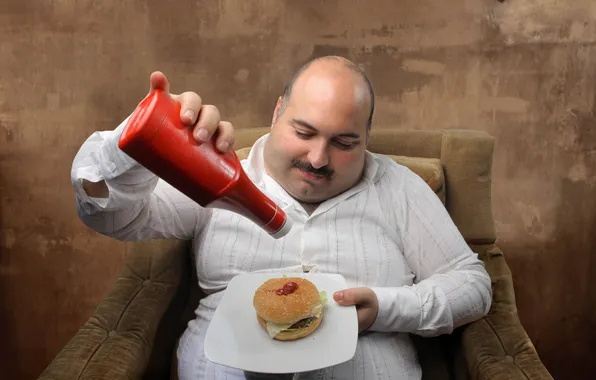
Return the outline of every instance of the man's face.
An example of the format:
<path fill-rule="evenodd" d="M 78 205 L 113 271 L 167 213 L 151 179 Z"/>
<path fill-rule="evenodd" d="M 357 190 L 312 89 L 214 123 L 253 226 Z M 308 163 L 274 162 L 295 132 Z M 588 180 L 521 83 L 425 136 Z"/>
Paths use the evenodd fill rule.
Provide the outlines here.
<path fill-rule="evenodd" d="M 281 98 L 278 102 L 273 118 L 271 134 L 264 151 L 265 164 L 268 172 L 289 194 L 301 202 L 312 203 L 320 203 L 345 191 L 356 184 L 361 177 L 365 159 L 368 110 L 368 103 L 362 100 L 363 94 L 353 86 L 345 86 L 329 81 L 305 78 L 306 83 L 296 84 L 290 101 L 284 112 L 280 115 Z"/>

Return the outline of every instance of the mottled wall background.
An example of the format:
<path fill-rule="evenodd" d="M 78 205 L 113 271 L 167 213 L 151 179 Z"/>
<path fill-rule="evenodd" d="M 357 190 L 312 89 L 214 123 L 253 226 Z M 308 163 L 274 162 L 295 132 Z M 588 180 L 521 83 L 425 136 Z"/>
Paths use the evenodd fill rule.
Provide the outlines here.
<path fill-rule="evenodd" d="M 0 0 L 0 371 L 6 379 L 34 379 L 87 318 L 119 272 L 125 246 L 89 231 L 77 219 L 69 177 L 71 161 L 83 140 L 95 130 L 114 128 L 146 94 L 150 72 L 159 69 L 169 75 L 173 91 L 196 90 L 239 129 L 268 125 L 274 103 L 290 73 L 309 57 L 337 53 L 352 58 L 368 72 L 379 96 L 374 128 L 457 128 L 486 130 L 497 138 L 494 166 L 494 207 L 499 239 L 514 274 L 520 316 L 541 357 L 556 378 L 568 378 L 577 373 L 596 373 L 596 287 L 588 280 L 596 274 L 596 137 L 595 118 L 596 56 L 596 2 L 590 0 L 488 0 L 264 1 L 182 1 Z"/>

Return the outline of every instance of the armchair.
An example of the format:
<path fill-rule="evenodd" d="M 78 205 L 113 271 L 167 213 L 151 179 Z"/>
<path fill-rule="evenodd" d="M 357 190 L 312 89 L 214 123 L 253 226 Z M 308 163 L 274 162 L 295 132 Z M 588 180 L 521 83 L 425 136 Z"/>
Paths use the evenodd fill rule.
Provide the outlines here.
<path fill-rule="evenodd" d="M 468 243 L 484 262 L 492 279 L 493 299 L 491 310 L 486 317 L 458 329 L 453 334 L 432 338 L 414 337 L 425 379 L 472 379 L 476 380 L 523 379 L 552 379 L 537 354 L 518 317 L 511 274 L 503 253 L 497 245 L 491 205 L 491 175 L 494 138 L 482 131 L 444 130 L 426 131 L 378 129 L 371 132 L 368 150 L 388 155 L 401 164 L 407 166 L 423 178 L 441 199 Z M 189 241 L 155 240 L 149 242 L 129 243 L 124 266 L 113 287 L 91 317 L 41 374 L 40 379 L 160 379 L 175 378 L 175 350 L 177 340 L 184 330 L 203 294 L 198 287 Z M 236 130 L 236 143 L 239 157 L 244 159 L 257 138 L 268 132 L 268 128 Z"/>

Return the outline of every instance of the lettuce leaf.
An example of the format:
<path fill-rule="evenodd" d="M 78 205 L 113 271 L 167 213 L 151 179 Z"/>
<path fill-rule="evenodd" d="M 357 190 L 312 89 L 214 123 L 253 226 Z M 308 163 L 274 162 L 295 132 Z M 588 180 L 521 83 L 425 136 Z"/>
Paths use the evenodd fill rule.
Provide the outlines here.
<path fill-rule="evenodd" d="M 321 304 L 324 305 L 328 302 L 326 291 L 322 291 L 318 293 L 320 294 L 319 295 L 321 300 Z"/>

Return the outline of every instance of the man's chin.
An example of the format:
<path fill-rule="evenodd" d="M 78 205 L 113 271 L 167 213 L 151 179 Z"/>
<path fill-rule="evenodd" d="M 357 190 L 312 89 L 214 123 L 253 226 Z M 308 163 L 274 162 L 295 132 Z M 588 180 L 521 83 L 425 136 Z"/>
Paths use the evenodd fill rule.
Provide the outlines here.
<path fill-rule="evenodd" d="M 318 204 L 324 202 L 328 197 L 323 196 L 320 194 L 316 194 L 311 190 L 313 190 L 313 186 L 309 184 L 308 185 L 303 182 L 298 185 L 292 187 L 291 191 L 286 190 L 289 194 L 291 196 L 299 202 L 303 203 L 312 204 Z"/>

